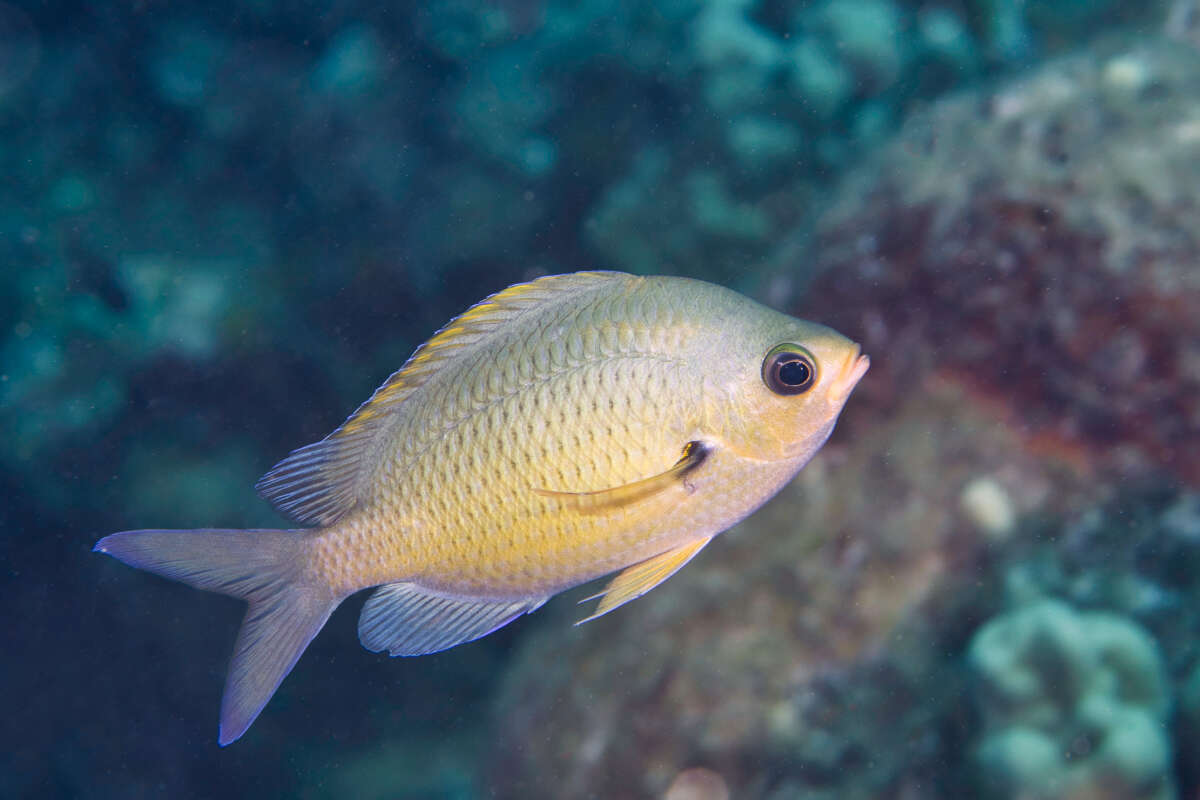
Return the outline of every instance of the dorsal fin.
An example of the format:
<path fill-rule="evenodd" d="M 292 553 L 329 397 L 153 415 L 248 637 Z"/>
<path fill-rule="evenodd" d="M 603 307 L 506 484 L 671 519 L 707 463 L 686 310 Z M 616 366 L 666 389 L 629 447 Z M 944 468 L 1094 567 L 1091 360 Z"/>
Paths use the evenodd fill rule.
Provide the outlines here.
<path fill-rule="evenodd" d="M 340 427 L 323 440 L 295 450 L 259 480 L 255 489 L 282 513 L 299 522 L 328 526 L 361 501 L 363 487 L 374 466 L 372 453 L 404 399 L 450 359 L 483 340 L 516 317 L 533 308 L 613 280 L 638 280 L 624 273 L 595 271 L 546 276 L 526 283 L 515 284 L 478 302 L 445 326 L 412 354 L 403 367 L 388 378 Z"/>

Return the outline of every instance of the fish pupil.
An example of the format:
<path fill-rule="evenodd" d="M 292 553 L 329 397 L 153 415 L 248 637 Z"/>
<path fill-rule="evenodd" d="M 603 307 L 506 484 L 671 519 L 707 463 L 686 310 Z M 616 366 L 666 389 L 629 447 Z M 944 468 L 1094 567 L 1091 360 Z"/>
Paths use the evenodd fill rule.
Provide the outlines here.
<path fill-rule="evenodd" d="M 807 363 L 799 359 L 784 362 L 780 365 L 778 373 L 781 382 L 787 386 L 794 387 L 800 386 L 806 383 L 809 379 L 811 375 L 811 371 Z"/>

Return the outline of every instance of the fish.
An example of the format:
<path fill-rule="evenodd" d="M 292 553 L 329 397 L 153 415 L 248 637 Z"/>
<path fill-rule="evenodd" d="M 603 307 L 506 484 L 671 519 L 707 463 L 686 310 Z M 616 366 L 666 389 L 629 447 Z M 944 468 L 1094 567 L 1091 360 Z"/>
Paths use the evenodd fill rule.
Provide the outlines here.
<path fill-rule="evenodd" d="M 614 572 L 586 623 L 650 591 L 690 561 L 716 536 L 754 512 L 791 480 L 827 440 L 849 395 L 870 366 L 859 345 L 829 328 L 782 314 L 722 286 L 688 278 L 589 271 L 543 277 L 511 286 L 475 304 L 431 337 L 333 433 L 286 456 L 255 485 L 261 496 L 302 527 L 290 530 L 134 530 L 106 535 L 93 548 L 129 565 L 202 589 L 244 599 L 248 605 L 232 655 L 221 704 L 218 743 L 225 747 L 246 732 L 338 604 L 360 590 L 377 587 L 364 604 L 357 628 L 361 644 L 370 651 L 409 656 L 436 653 L 496 631 L 566 590 Z"/>

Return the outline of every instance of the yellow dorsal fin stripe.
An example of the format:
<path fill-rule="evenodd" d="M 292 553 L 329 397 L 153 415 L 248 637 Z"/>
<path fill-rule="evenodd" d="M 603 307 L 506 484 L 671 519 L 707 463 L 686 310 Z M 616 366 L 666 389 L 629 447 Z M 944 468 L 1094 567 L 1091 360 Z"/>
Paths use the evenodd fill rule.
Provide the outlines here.
<path fill-rule="evenodd" d="M 349 432 L 385 412 L 413 389 L 422 384 L 437 368 L 444 359 L 458 354 L 463 347 L 476 343 L 486 334 L 528 309 L 542 305 L 545 301 L 602 284 L 615 279 L 634 279 L 628 274 L 609 271 L 592 271 L 542 277 L 528 282 L 513 285 L 478 302 L 456 317 L 415 350 L 403 366 L 386 380 L 366 402 L 362 404 L 330 438 Z"/>
<path fill-rule="evenodd" d="M 388 430 L 392 414 L 416 388 L 465 348 L 484 342 L 496 331 L 524 312 L 616 280 L 636 281 L 641 279 L 623 273 L 594 271 L 544 277 L 525 283 L 513 285 L 475 304 L 445 326 L 412 354 L 403 367 L 388 378 L 340 427 L 324 439 L 297 450 L 281 461 L 256 484 L 256 490 L 282 513 L 301 523 L 329 525 L 363 500 L 363 492 L 378 464 L 376 442 Z"/>
<path fill-rule="evenodd" d="M 683 482 L 686 475 L 701 464 L 708 454 L 708 449 L 703 443 L 694 441 L 688 443 L 684 448 L 682 457 L 670 468 L 659 474 L 627 484 L 603 490 L 584 492 L 566 492 L 534 488 L 534 492 L 545 497 L 556 499 L 582 513 L 594 514 L 639 501 Z"/>
<path fill-rule="evenodd" d="M 608 584 L 594 613 L 575 624 L 581 624 L 593 620 L 646 593 L 667 579 L 692 559 L 712 539 L 709 537 L 692 542 L 629 567 L 620 573 Z"/>

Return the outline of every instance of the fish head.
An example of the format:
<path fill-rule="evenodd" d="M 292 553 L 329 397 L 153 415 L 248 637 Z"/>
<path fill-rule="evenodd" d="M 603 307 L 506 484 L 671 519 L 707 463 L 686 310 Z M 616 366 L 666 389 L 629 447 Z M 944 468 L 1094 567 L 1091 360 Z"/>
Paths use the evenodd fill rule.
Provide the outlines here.
<path fill-rule="evenodd" d="M 744 457 L 760 461 L 807 461 L 828 438 L 848 397 L 868 369 L 871 362 L 856 343 L 828 327 L 764 310 L 758 319 L 742 320 L 736 335 L 724 340 L 724 374 L 718 391 L 708 395 L 726 406 L 722 413 L 710 414 L 709 419 L 719 420 L 716 433 L 726 447 Z"/>

